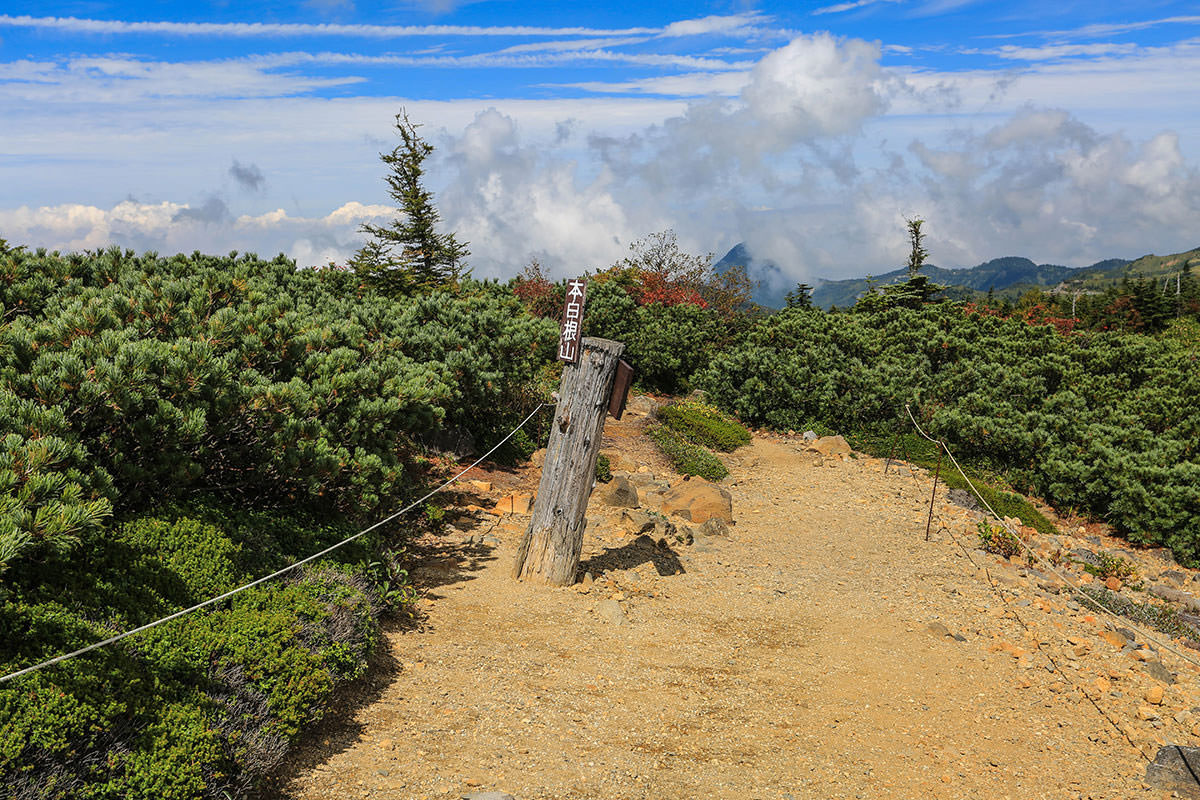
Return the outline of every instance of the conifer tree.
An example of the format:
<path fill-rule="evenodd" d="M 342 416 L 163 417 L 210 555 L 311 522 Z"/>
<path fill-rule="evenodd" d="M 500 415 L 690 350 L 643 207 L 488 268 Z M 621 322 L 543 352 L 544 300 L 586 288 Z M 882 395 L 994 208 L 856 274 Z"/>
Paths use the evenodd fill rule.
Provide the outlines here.
<path fill-rule="evenodd" d="M 423 185 L 424 161 L 435 148 L 420 137 L 417 124 L 411 122 L 403 109 L 395 118 L 395 126 L 401 141 L 392 151 L 380 154 L 380 159 L 390 169 L 385 178 L 390 196 L 398 207 L 398 216 L 385 226 L 364 223 L 360 229 L 372 238 L 353 255 L 349 265 L 360 275 L 393 297 L 457 282 L 464 274 L 464 260 L 469 254 L 466 244 L 458 241 L 454 233 L 439 233 L 437 229 L 440 218 L 431 193 Z"/>
<path fill-rule="evenodd" d="M 808 309 L 812 308 L 812 297 L 813 287 L 803 282 L 797 284 L 795 288 L 787 293 L 785 297 L 785 307 L 791 309 L 795 308 L 800 309 Z"/>

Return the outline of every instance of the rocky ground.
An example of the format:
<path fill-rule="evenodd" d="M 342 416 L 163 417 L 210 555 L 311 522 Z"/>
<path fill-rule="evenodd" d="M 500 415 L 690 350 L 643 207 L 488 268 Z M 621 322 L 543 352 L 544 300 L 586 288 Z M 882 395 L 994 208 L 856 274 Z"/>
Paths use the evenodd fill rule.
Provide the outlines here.
<path fill-rule="evenodd" d="M 535 469 L 472 473 L 448 533 L 421 543 L 422 625 L 389 633 L 374 679 L 291 760 L 274 792 L 285 799 L 466 797 L 565 798 L 1115 798 L 1172 796 L 1169 790 L 1144 782 L 1148 762 L 1164 743 L 1193 744 L 1200 735 L 1200 668 L 1153 643 L 1132 625 L 1081 606 L 1048 566 L 978 551 L 977 513 L 938 493 L 931 542 L 924 539 L 932 476 L 861 455 L 812 452 L 802 438 L 761 436 L 725 459 L 731 474 L 718 488 L 675 476 L 640 432 L 648 409 L 644 400 L 619 424 L 609 421 L 604 443 L 619 479 L 593 493 L 580 583 L 562 590 L 519 584 L 508 577 L 538 473 Z M 1024 534 L 1069 582 L 1099 582 L 1120 556 L 1137 569 L 1105 596 L 1140 604 L 1157 595 L 1186 611 L 1196 579 L 1158 551 L 1128 551 L 1097 528 L 1071 522 L 1058 537 Z"/>

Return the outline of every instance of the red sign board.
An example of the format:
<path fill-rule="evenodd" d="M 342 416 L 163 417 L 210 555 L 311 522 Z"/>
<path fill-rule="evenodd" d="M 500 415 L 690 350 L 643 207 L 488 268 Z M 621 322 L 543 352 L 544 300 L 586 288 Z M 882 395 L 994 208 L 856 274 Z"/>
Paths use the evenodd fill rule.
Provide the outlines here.
<path fill-rule="evenodd" d="M 576 363 L 579 357 L 586 286 L 586 278 L 579 278 L 568 281 L 566 298 L 560 334 L 558 357 L 562 361 L 570 363 Z"/>

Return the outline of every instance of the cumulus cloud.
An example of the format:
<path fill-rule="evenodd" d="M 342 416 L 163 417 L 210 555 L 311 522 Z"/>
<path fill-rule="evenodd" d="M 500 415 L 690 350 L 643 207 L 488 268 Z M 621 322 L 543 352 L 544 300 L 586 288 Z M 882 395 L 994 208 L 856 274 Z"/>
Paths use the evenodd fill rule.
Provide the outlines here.
<path fill-rule="evenodd" d="M 271 255 L 282 252 L 297 260 L 300 267 L 345 260 L 362 243 L 358 228 L 364 222 L 382 222 L 396 213 L 392 207 L 349 202 L 323 217 L 290 216 L 283 208 L 261 214 L 233 217 L 225 203 L 218 198 L 210 198 L 197 207 L 165 201 L 155 204 L 126 200 L 108 209 L 80 204 L 0 210 L 0 228 L 11 241 L 65 251 L 102 249 L 111 245 L 166 253 L 200 251 L 221 253 L 232 249 Z"/>
<path fill-rule="evenodd" d="M 448 225 L 471 244 L 475 273 L 484 276 L 512 275 L 535 256 L 560 275 L 577 274 L 588 268 L 603 267 L 620 256 L 636 227 L 627 216 L 626 205 L 612 193 L 612 176 L 604 168 L 588 182 L 579 180 L 574 162 L 544 157 L 540 148 L 522 143 L 520 132 L 514 119 L 491 108 L 481 113 L 449 147 L 448 166 L 453 178 L 437 199 Z"/>

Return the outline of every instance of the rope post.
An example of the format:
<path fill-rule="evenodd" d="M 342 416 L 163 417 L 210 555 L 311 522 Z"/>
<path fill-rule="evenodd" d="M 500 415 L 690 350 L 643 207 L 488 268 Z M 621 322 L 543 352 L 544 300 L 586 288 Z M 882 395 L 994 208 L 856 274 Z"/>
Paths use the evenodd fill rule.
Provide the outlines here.
<path fill-rule="evenodd" d="M 930 535 L 930 531 L 938 482 L 940 475 L 940 471 L 942 464 L 943 454 L 941 448 L 939 448 L 939 457 L 931 496 L 929 512 L 925 534 L 925 541 L 929 541 Z"/>
<path fill-rule="evenodd" d="M 894 435 L 889 450 L 889 454 L 886 461 L 884 475 L 888 474 L 889 469 L 895 453 L 897 441 L 899 435 L 898 430 Z"/>
<path fill-rule="evenodd" d="M 578 362 L 565 365 L 545 459 L 529 526 L 519 547 L 511 574 L 513 578 L 560 586 L 574 584 L 581 554 L 587 502 L 592 489 L 605 419 L 618 365 L 625 344 L 607 339 L 583 337 Z"/>

